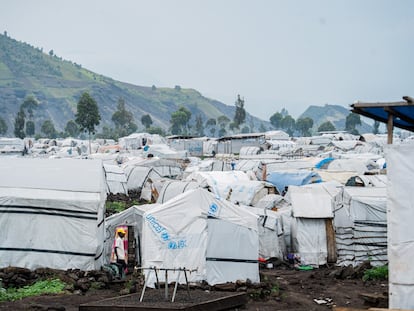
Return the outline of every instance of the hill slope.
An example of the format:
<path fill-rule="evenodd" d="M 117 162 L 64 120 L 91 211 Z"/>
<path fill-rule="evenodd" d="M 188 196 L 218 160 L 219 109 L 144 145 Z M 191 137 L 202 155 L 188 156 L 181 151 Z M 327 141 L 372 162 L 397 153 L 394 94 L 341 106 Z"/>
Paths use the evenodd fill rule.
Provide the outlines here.
<path fill-rule="evenodd" d="M 326 104 L 325 106 L 309 106 L 303 114 L 299 117 L 301 118 L 310 117 L 314 122 L 313 128 L 316 133 L 318 126 L 325 122 L 329 121 L 335 126 L 336 130 L 344 130 L 346 117 L 349 115 L 350 111 L 344 107 L 339 105 L 330 105 Z M 366 123 L 361 118 L 361 126 L 357 126 L 357 130 L 361 133 L 367 133 L 372 132 L 372 127 Z"/>
<path fill-rule="evenodd" d="M 114 127 L 111 118 L 116 109 L 118 100 L 124 98 L 126 109 L 132 112 L 139 129 L 144 129 L 140 122 L 142 115 L 150 114 L 155 125 L 168 130 L 171 113 L 177 110 L 182 105 L 191 111 L 192 115 L 190 123 L 194 123 L 195 116 L 201 115 L 204 122 L 210 118 L 215 118 L 225 114 L 231 121 L 234 116 L 235 107 L 226 105 L 218 101 L 208 99 L 195 90 L 191 89 L 143 87 L 117 81 L 90 71 L 75 63 L 64 60 L 52 53 L 46 54 L 39 48 L 20 42 L 1 34 L 0 43 L 0 115 L 7 123 L 9 136 L 13 136 L 14 122 L 18 110 L 26 97 L 32 95 L 38 100 L 39 106 L 33 114 L 37 134 L 43 122 L 48 119 L 52 120 L 57 130 L 62 131 L 69 120 L 74 119 L 77 103 L 82 93 L 86 91 L 97 101 L 102 120 L 100 126 Z M 256 131 L 262 123 L 268 126 L 269 123 L 247 114 L 246 124 L 253 124 Z"/>

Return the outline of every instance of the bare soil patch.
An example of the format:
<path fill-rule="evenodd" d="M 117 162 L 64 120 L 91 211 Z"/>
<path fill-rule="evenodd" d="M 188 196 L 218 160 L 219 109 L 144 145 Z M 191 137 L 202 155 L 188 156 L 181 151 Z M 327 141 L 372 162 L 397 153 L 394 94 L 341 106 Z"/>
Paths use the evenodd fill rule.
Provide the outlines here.
<path fill-rule="evenodd" d="M 197 295 L 214 291 L 227 291 L 231 289 L 236 292 L 246 292 L 249 298 L 248 303 L 241 309 L 246 311 L 289 310 L 329 310 L 336 306 L 366 309 L 370 307 L 387 307 L 388 281 L 362 281 L 361 272 L 346 268 L 324 267 L 308 271 L 299 271 L 287 268 L 261 269 L 261 283 L 251 286 L 232 284 L 209 288 L 197 289 Z M 134 286 L 127 288 L 133 282 L 129 281 L 124 283 L 111 283 L 108 288 L 96 290 L 91 288 L 85 292 L 78 291 L 74 293 L 58 295 L 50 295 L 26 298 L 19 301 L 0 303 L 0 310 L 56 310 L 75 311 L 79 310 L 79 305 L 98 301 L 112 297 L 117 297 L 132 293 L 141 293 L 140 282 L 136 282 Z M 177 299 L 187 297 L 186 290 L 180 287 L 177 293 Z M 159 300 L 153 301 L 154 305 L 165 303 L 163 296 L 158 293 Z M 362 294 L 369 294 L 372 299 L 364 299 Z M 196 300 L 195 292 L 191 291 L 192 297 Z"/>

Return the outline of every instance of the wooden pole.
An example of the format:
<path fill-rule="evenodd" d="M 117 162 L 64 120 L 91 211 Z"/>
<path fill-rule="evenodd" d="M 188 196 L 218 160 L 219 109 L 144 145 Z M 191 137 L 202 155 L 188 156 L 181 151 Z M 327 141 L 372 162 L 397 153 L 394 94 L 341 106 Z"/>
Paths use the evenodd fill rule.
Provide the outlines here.
<path fill-rule="evenodd" d="M 327 262 L 330 263 L 336 263 L 337 259 L 337 255 L 336 240 L 335 232 L 333 224 L 333 219 L 325 219 L 326 238 L 327 240 Z"/>
<path fill-rule="evenodd" d="M 393 117 L 392 113 L 388 112 L 387 133 L 388 131 L 387 144 L 392 144 L 393 142 Z"/>

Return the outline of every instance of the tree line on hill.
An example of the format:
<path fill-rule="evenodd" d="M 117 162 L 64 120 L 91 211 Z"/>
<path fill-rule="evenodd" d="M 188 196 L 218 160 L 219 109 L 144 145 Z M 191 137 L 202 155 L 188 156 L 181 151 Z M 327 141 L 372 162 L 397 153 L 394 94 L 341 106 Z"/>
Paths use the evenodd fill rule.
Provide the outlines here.
<path fill-rule="evenodd" d="M 83 92 L 77 104 L 77 110 L 74 120 L 67 121 L 64 131 L 58 132 L 55 128 L 53 121 L 49 119 L 44 121 L 41 125 L 40 132 L 35 129 L 34 116 L 38 103 L 37 99 L 33 96 L 26 97 L 21 105 L 14 121 L 14 135 L 22 139 L 26 137 L 33 137 L 37 138 L 78 137 L 84 138 L 87 133 L 90 140 L 92 134 L 97 138 L 116 139 L 129 135 L 137 131 L 138 127 L 131 112 L 126 109 L 124 98 L 118 98 L 117 109 L 113 114 L 111 119 L 115 127 L 103 126 L 100 133 L 95 132 L 101 120 L 97 101 L 87 92 Z M 195 116 L 195 122 L 191 123 L 192 113 L 183 106 L 171 114 L 169 132 L 159 127 L 152 126 L 153 122 L 151 115 L 147 114 L 141 116 L 141 124 L 145 127 L 145 131 L 152 134 L 169 135 L 185 135 L 202 137 L 206 135 L 222 137 L 229 134 L 253 132 L 254 129 L 246 124 L 246 112 L 244 107 L 245 99 L 238 95 L 235 104 L 236 109 L 233 120 L 224 115 L 204 121 L 200 115 Z M 311 136 L 314 123 L 313 118 L 305 117 L 295 120 L 284 107 L 280 112 L 274 113 L 269 120 L 274 129 L 286 131 L 290 136 Z M 346 118 L 345 130 L 355 135 L 359 134 L 356 127 L 362 123 L 359 114 L 350 113 Z M 317 132 L 337 131 L 335 127 L 329 120 L 319 125 Z M 4 135 L 8 130 L 6 122 L 0 116 L 0 135 Z M 373 132 L 378 134 L 379 123 L 375 122 Z M 259 132 L 266 132 L 263 124 L 259 127 Z"/>

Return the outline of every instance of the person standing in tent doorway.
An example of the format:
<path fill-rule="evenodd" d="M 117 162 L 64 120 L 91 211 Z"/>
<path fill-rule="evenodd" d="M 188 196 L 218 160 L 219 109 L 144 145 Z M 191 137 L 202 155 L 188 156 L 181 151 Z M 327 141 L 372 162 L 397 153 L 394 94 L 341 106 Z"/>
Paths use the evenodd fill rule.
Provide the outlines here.
<path fill-rule="evenodd" d="M 118 228 L 116 232 L 115 242 L 114 249 L 114 258 L 119 267 L 121 280 L 125 277 L 126 263 L 126 253 L 124 243 L 124 238 L 126 234 L 126 230 L 122 228 Z"/>
<path fill-rule="evenodd" d="M 234 170 L 235 170 L 236 163 L 233 157 L 231 160 L 230 166 L 231 164 L 231 169 Z"/>

